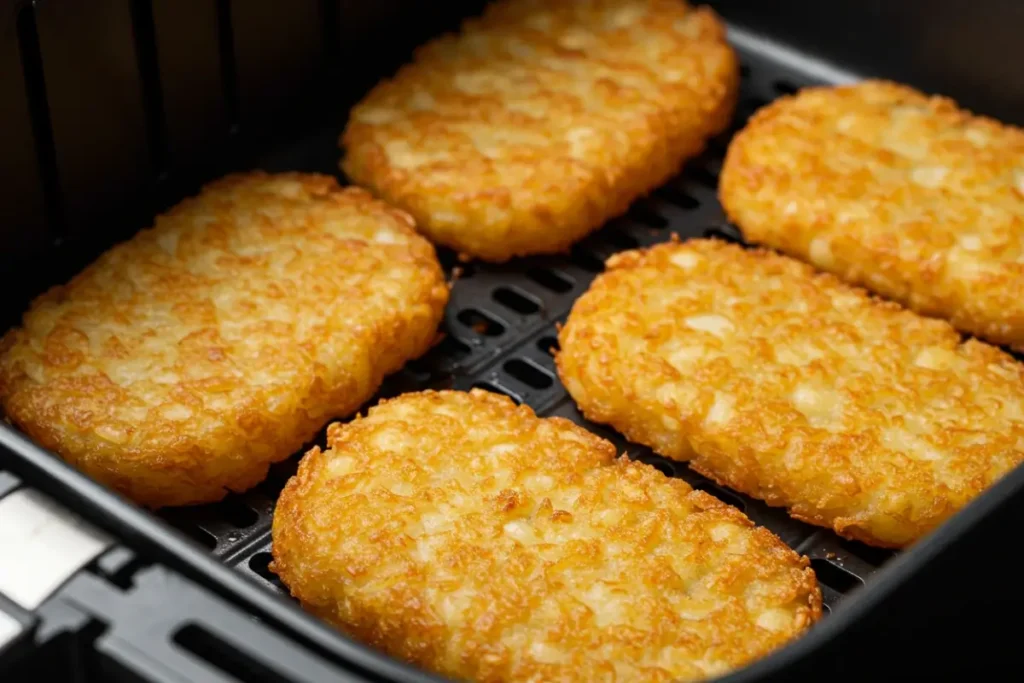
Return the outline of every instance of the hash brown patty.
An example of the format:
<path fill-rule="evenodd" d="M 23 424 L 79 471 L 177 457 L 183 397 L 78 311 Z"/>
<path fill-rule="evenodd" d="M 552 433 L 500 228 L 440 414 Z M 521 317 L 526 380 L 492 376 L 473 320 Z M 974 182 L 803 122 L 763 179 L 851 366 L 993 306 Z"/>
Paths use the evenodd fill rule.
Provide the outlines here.
<path fill-rule="evenodd" d="M 776 506 L 784 506 L 798 519 L 830 528 L 843 536 L 883 547 L 903 547 L 927 533 L 1024 460 L 1024 372 L 1010 355 L 978 340 L 964 341 L 946 321 L 921 317 L 891 302 L 883 302 L 793 259 L 764 250 L 751 251 L 715 240 L 696 240 L 618 254 L 575 305 L 561 333 L 557 367 L 564 384 L 589 420 L 610 424 L 629 438 L 673 459 L 688 461 L 692 468 L 722 484 Z"/>
<path fill-rule="evenodd" d="M 1024 130 L 966 112 L 948 98 L 927 96 L 908 87 L 884 81 L 869 81 L 850 86 L 807 89 L 762 108 L 730 145 L 721 177 L 720 199 L 727 212 L 749 240 L 776 248 L 926 315 L 945 318 L 961 330 L 999 344 L 1024 347 Z"/>
<path fill-rule="evenodd" d="M 693 9 L 681 0 L 500 0 L 490 5 L 482 17 L 466 21 L 460 34 L 440 37 L 417 50 L 414 61 L 374 88 L 353 110 L 340 142 L 345 149 L 342 167 L 350 179 L 415 216 L 419 229 L 433 241 L 487 261 L 504 261 L 520 255 L 559 252 L 626 209 L 634 199 L 675 175 L 683 161 L 700 153 L 707 139 L 727 126 L 733 110 L 739 81 L 737 58 L 725 40 L 725 26 L 709 8 Z"/>
<path fill-rule="evenodd" d="M 384 376 L 426 350 L 433 341 L 449 293 L 432 246 L 413 230 L 411 218 L 359 189 L 341 189 L 331 176 L 253 173 L 222 178 L 157 218 L 154 227 L 109 250 L 68 283 L 50 290 L 32 304 L 20 328 L 11 329 L 0 342 L 0 406 L 19 428 L 90 475 L 140 503 L 153 507 L 209 502 L 253 486 L 265 477 L 269 464 L 295 453 L 330 419 L 351 413 L 372 395 Z"/>
<path fill-rule="evenodd" d="M 381 403 L 362 418 L 328 427 L 328 450 L 311 449 L 279 498 L 273 524 L 273 569 L 307 609 L 374 647 L 426 669 L 461 680 L 500 681 L 660 681 L 701 679 L 728 671 L 765 654 L 807 629 L 821 615 L 821 596 L 809 563 L 766 529 L 755 527 L 740 511 L 640 463 L 617 459 L 613 445 L 562 418 L 543 419 L 504 396 L 474 390 L 412 393 Z"/>

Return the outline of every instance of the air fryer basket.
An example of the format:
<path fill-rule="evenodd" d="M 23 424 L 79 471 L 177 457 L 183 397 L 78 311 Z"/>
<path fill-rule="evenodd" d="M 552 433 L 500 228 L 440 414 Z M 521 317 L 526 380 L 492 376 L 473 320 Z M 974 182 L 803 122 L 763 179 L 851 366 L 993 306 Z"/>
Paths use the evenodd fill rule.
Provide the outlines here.
<path fill-rule="evenodd" d="M 252 167 L 339 174 L 337 141 L 348 105 L 406 58 L 411 47 L 480 8 L 477 2 L 452 3 L 443 11 L 401 2 L 304 2 L 167 0 L 79 2 L 48 0 L 23 4 L 0 18 L 1 94 L 10 105 L 0 112 L 0 124 L 13 133 L 1 164 L 8 195 L 0 204 L 3 286 L 0 320 L 6 328 L 41 289 L 63 281 L 102 250 L 147 224 L 153 214 L 225 171 Z M 388 379 L 377 398 L 425 388 L 487 388 L 532 406 L 539 414 L 565 416 L 612 440 L 621 450 L 730 503 L 810 558 L 821 584 L 827 613 L 838 610 L 797 643 L 728 679 L 750 681 L 777 674 L 857 670 L 856 648 L 881 648 L 880 632 L 900 651 L 900 623 L 920 633 L 956 599 L 930 593 L 944 583 L 968 584 L 1000 577 L 999 569 L 980 569 L 966 552 L 998 554 L 993 533 L 1021 516 L 1022 471 L 1017 471 L 930 537 L 902 554 L 874 549 L 791 519 L 785 512 L 737 494 L 581 418 L 555 374 L 551 353 L 557 326 L 612 253 L 669 239 L 709 236 L 741 242 L 716 201 L 717 180 L 728 138 L 758 106 L 803 86 L 881 74 L 958 97 L 964 105 L 1019 123 L 1024 122 L 1024 48 L 1011 33 L 1024 29 L 1024 11 L 1011 0 L 974 3 L 972 16 L 951 15 L 955 2 L 905 2 L 896 7 L 791 0 L 778 12 L 759 2 L 724 0 L 713 4 L 731 22 L 731 38 L 743 61 L 740 104 L 732 128 L 671 181 L 562 256 L 523 259 L 504 265 L 460 264 L 443 326 L 444 342 Z M 272 594 L 283 591 L 268 566 L 273 505 L 300 454 L 274 468 L 261 486 L 213 505 L 162 512 L 159 517 L 183 535 L 90 482 L 4 425 L 0 429 L 0 462 L 149 555 L 267 618 L 288 638 L 295 638 L 386 680 L 428 680 L 341 637 Z M 965 616 L 986 603 L 958 588 Z M 453 253 L 438 252 L 450 273 L 455 265 Z M 1009 582 L 999 587 L 1007 599 L 1019 588 Z"/>

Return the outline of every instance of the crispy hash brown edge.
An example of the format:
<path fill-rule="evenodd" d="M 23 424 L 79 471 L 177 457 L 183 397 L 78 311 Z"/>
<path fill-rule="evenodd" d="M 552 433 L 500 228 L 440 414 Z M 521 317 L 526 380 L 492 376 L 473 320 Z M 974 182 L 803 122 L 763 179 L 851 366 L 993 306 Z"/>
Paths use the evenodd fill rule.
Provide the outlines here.
<path fill-rule="evenodd" d="M 898 242 L 894 241 L 885 218 L 875 216 L 873 230 L 885 231 L 886 240 L 870 247 L 834 234 L 828 259 L 818 255 L 812 243 L 824 218 L 801 210 L 792 215 L 779 211 L 785 201 L 780 198 L 770 204 L 754 197 L 751 187 L 756 169 L 770 162 L 761 151 L 754 160 L 753 148 L 771 140 L 782 119 L 805 97 L 829 96 L 836 107 L 844 106 L 842 98 L 860 94 L 889 102 L 892 107 L 909 106 L 924 108 L 935 122 L 953 127 L 969 126 L 1005 143 L 1024 147 L 1024 129 L 970 111 L 948 96 L 926 93 L 904 84 L 882 79 L 869 79 L 852 84 L 837 86 L 813 86 L 779 98 L 759 109 L 729 143 L 720 176 L 718 197 L 728 219 L 739 227 L 748 240 L 776 249 L 832 273 L 851 285 L 865 288 L 924 315 L 944 318 L 960 331 L 1024 352 L 1024 287 L 1018 272 L 1020 264 L 1003 264 L 981 278 L 973 280 L 939 277 L 935 258 L 946 249 L 926 244 L 914 244 L 926 253 L 915 262 L 902 253 Z M 795 173 L 771 180 L 773 185 L 804 184 Z M 1024 197 L 1024 165 L 1022 161 L 1017 191 Z M 806 174 L 827 175 L 830 171 L 820 168 L 807 168 Z"/>
<path fill-rule="evenodd" d="M 554 151 L 545 160 L 564 162 L 549 177 L 532 180 L 539 188 L 528 203 L 516 198 L 507 186 L 487 186 L 469 176 L 455 186 L 439 189 L 422 184 L 422 178 L 431 178 L 431 171 L 408 171 L 393 165 L 379 140 L 388 134 L 377 132 L 375 125 L 350 119 L 338 142 L 344 153 L 341 168 L 350 179 L 413 215 L 419 230 L 436 243 L 453 249 L 465 256 L 498 263 L 526 255 L 564 253 L 570 246 L 614 217 L 622 215 L 633 201 L 660 186 L 681 170 L 680 165 L 702 153 L 709 139 L 727 129 L 735 109 L 740 79 L 738 59 L 727 41 L 725 25 L 711 9 L 678 2 L 678 9 L 686 9 L 686 18 L 694 27 L 696 50 L 717 51 L 722 61 L 697 92 L 688 89 L 681 97 L 686 101 L 702 99 L 698 115 L 689 107 L 666 107 L 649 117 L 663 138 L 636 144 L 628 159 L 584 169 L 587 181 L 580 183 L 576 160 L 558 158 Z M 419 47 L 412 62 L 402 67 L 393 78 L 382 81 L 352 110 L 356 112 L 402 87 L 415 89 L 423 70 L 445 69 L 444 59 L 436 54 L 436 45 L 461 38 L 503 13 L 516 14 L 508 7 L 516 0 L 495 2 L 482 18 L 466 20 L 459 37 L 445 36 Z M 500 165 L 481 155 L 476 160 L 500 175 Z M 467 220 L 463 226 L 438 217 L 455 215 Z M 434 116 L 425 126 L 444 124 L 444 116 Z M 667 82 L 664 97 L 671 98 L 673 84 Z M 647 148 L 647 153 L 640 158 L 639 150 Z"/>
<path fill-rule="evenodd" d="M 626 411 L 615 403 L 621 399 L 609 394 L 604 381 L 597 380 L 586 372 L 588 354 L 597 353 L 603 367 L 614 367 L 614 359 L 600 351 L 587 351 L 588 343 L 573 330 L 578 326 L 590 327 L 593 312 L 589 311 L 585 322 L 576 313 L 580 304 L 591 307 L 590 300 L 609 289 L 611 275 L 644 266 L 650 254 L 697 242 L 708 245 L 712 251 L 742 250 L 743 254 L 759 259 L 784 260 L 794 270 L 824 286 L 842 289 L 847 294 L 870 302 L 886 313 L 914 317 L 926 326 L 945 329 L 956 339 L 956 331 L 947 322 L 920 316 L 896 303 L 880 299 L 864 289 L 849 285 L 830 273 L 816 271 L 809 265 L 764 247 L 747 248 L 717 239 L 707 239 L 682 242 L 674 234 L 671 242 L 615 254 L 608 260 L 606 269 L 577 301 L 566 323 L 559 331 L 560 350 L 556 354 L 556 365 L 559 376 L 566 388 L 579 383 L 580 388 L 570 394 L 584 416 L 595 423 L 610 425 L 632 442 L 646 445 L 663 456 L 687 462 L 690 468 L 720 485 L 762 500 L 772 506 L 785 508 L 794 519 L 831 530 L 841 537 L 884 548 L 903 549 L 932 530 L 961 508 L 955 507 L 946 514 L 913 522 L 907 521 L 899 533 L 901 541 L 892 540 L 893 529 L 878 527 L 869 519 L 849 516 L 823 515 L 809 502 L 788 502 L 745 472 L 741 466 L 711 467 L 704 456 L 691 445 L 691 437 L 695 432 L 678 427 L 671 440 L 660 447 L 651 441 L 665 432 L 651 420 L 661 419 L 647 414 L 645 409 L 630 409 Z M 975 357 L 1008 364 L 1024 375 L 1024 369 L 1006 353 L 997 348 L 976 340 L 963 342 Z M 986 491 L 987 485 L 975 490 L 966 504 Z"/>
<path fill-rule="evenodd" d="M 489 639 L 485 632 L 465 640 L 472 627 L 467 622 L 459 626 L 436 620 L 421 602 L 406 592 L 410 585 L 446 591 L 442 584 L 432 586 L 430 564 L 425 578 L 416 570 L 393 588 L 406 597 L 380 615 L 358 598 L 365 567 L 378 567 L 377 551 L 363 550 L 339 539 L 365 535 L 365 525 L 355 524 L 352 531 L 330 539 L 317 536 L 314 527 L 339 513 L 332 505 L 317 504 L 317 500 L 331 493 L 330 474 L 335 453 L 370 456 L 377 447 L 375 432 L 362 421 L 397 407 L 424 401 L 470 400 L 491 419 L 507 419 L 513 425 L 539 420 L 571 433 L 594 453 L 593 461 L 580 471 L 611 468 L 621 473 L 623 486 L 642 489 L 652 485 L 670 487 L 694 507 L 692 514 L 712 513 L 750 533 L 751 552 L 778 560 L 778 570 L 788 567 L 796 573 L 786 589 L 794 596 L 786 608 L 794 610 L 794 625 L 772 649 L 783 646 L 810 628 L 822 615 L 821 592 L 808 559 L 794 551 L 768 529 L 756 525 L 739 510 L 702 491 L 691 489 L 682 479 L 668 478 L 652 466 L 625 457 L 615 458 L 615 446 L 566 419 L 538 417 L 528 405 L 516 405 L 506 396 L 475 389 L 468 392 L 427 390 L 388 399 L 346 423 L 333 423 L 328 430 L 328 450 L 313 447 L 301 461 L 297 474 L 289 480 L 278 501 L 273 524 L 273 561 L 270 567 L 305 608 L 363 642 L 420 667 L 460 677 L 480 677 L 485 680 L 505 680 L 513 665 L 517 674 L 508 680 L 551 680 L 553 669 L 531 661 L 512 665 L 488 645 L 484 663 L 444 650 L 449 638 L 463 644 Z M 345 495 L 375 499 L 372 507 L 402 502 L 381 488 L 395 480 L 382 472 L 380 480 Z M 382 554 L 394 547 L 402 558 L 409 547 L 400 538 L 382 530 L 378 540 Z M 577 671 L 561 669 L 555 680 L 590 680 Z M 501 496 L 530 499 L 535 493 L 503 491 Z M 583 658 L 580 667 L 595 665 L 585 649 L 576 655 Z M 486 508 L 489 498 L 469 502 L 468 509 Z M 344 586 L 353 581 L 357 597 L 347 597 Z M 567 635 L 566 652 L 573 652 L 575 638 Z M 339 542 L 345 543 L 344 559 L 333 549 Z M 403 413 L 392 418 L 399 425 L 412 416 Z M 340 608 L 350 613 L 351 621 L 339 614 Z M 514 519 L 513 507 L 501 507 Z M 374 572 L 370 581 L 384 580 Z M 744 657 L 737 667 L 752 661 Z M 453 670 L 452 661 L 464 662 Z M 753 659 L 769 654 L 761 650 Z M 512 623 L 520 623 L 518 613 Z"/>
<path fill-rule="evenodd" d="M 254 439 L 250 427 L 258 430 L 258 450 L 247 451 L 234 434 L 228 442 L 215 441 L 193 431 L 186 434 L 160 434 L 155 448 L 139 442 L 125 449 L 97 435 L 97 429 L 106 426 L 105 417 L 83 409 L 75 395 L 55 391 L 49 383 L 39 384 L 24 372 L 22 356 L 35 354 L 28 345 L 34 343 L 24 328 L 16 325 L 0 337 L 0 410 L 10 422 L 40 444 L 95 479 L 147 507 L 156 508 L 217 502 L 230 492 L 246 491 L 264 479 L 271 464 L 288 458 L 312 438 L 328 419 L 311 419 L 299 401 L 298 408 L 276 422 L 249 411 L 238 419 Z M 341 187 L 333 176 L 299 172 L 273 173 L 254 171 L 228 174 L 205 185 L 198 194 L 186 198 L 163 215 L 193 211 L 194 202 L 252 184 L 281 181 L 298 183 L 311 199 L 337 203 L 354 211 L 378 217 L 387 228 L 405 235 L 408 262 L 420 271 L 422 288 L 408 302 L 407 311 L 391 320 L 387 329 L 367 330 L 379 340 L 368 349 L 370 377 L 355 380 L 355 386 L 368 386 L 327 406 L 336 415 L 350 414 L 371 397 L 385 375 L 398 370 L 407 359 L 423 355 L 437 340 L 437 329 L 448 299 L 448 286 L 431 244 L 415 231 L 410 215 L 377 199 L 359 187 Z M 24 316 L 59 303 L 81 281 L 104 267 L 107 254 L 118 249 L 131 248 L 140 235 L 148 239 L 160 228 L 157 224 L 112 247 L 64 284 L 53 287 L 33 301 Z M 58 372 L 67 353 L 48 341 L 39 362 L 47 363 L 53 353 Z M 74 426 L 83 419 L 96 423 L 89 431 L 80 433 Z M 361 362 L 348 369 L 344 382 L 352 384 Z M 317 378 L 314 390 L 320 393 L 330 390 Z"/>

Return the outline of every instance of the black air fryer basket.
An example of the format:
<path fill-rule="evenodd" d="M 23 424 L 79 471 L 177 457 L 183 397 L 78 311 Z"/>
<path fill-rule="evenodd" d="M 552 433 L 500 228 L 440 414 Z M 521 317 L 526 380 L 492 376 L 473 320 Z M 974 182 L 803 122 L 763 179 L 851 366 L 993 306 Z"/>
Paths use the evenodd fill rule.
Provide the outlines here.
<path fill-rule="evenodd" d="M 151 223 L 152 217 L 224 172 L 252 168 L 339 173 L 337 142 L 348 108 L 376 82 L 409 58 L 413 47 L 480 11 L 483 1 L 319 0 L 39 0 L 5 3 L 0 13 L 0 127 L 5 139 L 0 160 L 0 332 L 16 323 L 34 295 L 68 279 L 109 246 Z M 3 423 L 0 427 L 0 540 L 4 538 L 4 500 L 16 495 L 92 539 L 96 550 L 69 566 L 46 594 L 29 605 L 3 593 L 5 567 L 48 557 L 12 544 L 0 547 L 0 681 L 40 675 L 75 681 L 314 680 L 423 681 L 434 679 L 350 640 L 299 609 L 268 570 L 271 517 L 277 494 L 297 465 L 299 455 L 274 468 L 264 484 L 217 504 L 152 515 L 117 497 Z M 727 19 L 743 65 L 740 103 L 732 129 L 679 175 L 563 256 L 524 259 L 500 266 L 463 264 L 444 321 L 445 342 L 386 381 L 380 397 L 426 388 L 487 388 L 529 405 L 542 415 L 560 415 L 585 424 L 556 377 L 550 351 L 557 325 L 613 252 L 668 240 L 712 235 L 739 241 L 716 200 L 717 179 L 728 138 L 757 107 L 806 85 L 884 76 L 956 98 L 966 108 L 1024 125 L 1024 3 L 1013 0 L 908 0 L 900 2 L 718 0 L 709 3 Z M 1005 625 L 1024 600 L 1015 570 L 1016 531 L 1024 519 L 1024 470 L 1018 469 L 929 537 L 899 555 L 848 541 L 727 490 L 600 427 L 587 425 L 623 451 L 728 502 L 810 558 L 822 586 L 827 616 L 803 638 L 723 681 L 750 681 L 915 676 L 945 679 L 1012 663 L 1016 627 Z M 439 251 L 449 271 L 455 255 Z"/>

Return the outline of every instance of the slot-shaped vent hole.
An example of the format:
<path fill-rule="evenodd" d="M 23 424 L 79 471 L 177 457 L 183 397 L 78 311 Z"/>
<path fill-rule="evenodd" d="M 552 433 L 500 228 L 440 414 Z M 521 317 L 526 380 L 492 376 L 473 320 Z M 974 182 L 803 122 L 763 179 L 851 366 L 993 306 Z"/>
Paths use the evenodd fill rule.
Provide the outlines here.
<path fill-rule="evenodd" d="M 142 558 L 134 557 L 121 567 L 114 573 L 108 576 L 109 580 L 115 585 L 126 590 L 134 587 L 134 578 L 137 573 L 150 566 L 150 562 Z"/>
<path fill-rule="evenodd" d="M 457 316 L 458 321 L 478 334 L 485 336 L 499 336 L 505 332 L 504 326 L 496 320 L 476 309 L 463 309 Z"/>
<path fill-rule="evenodd" d="M 523 293 L 507 287 L 498 287 L 492 294 L 492 298 L 497 302 L 509 309 L 523 315 L 529 315 L 537 313 L 540 309 L 540 304 Z"/>
<path fill-rule="evenodd" d="M 448 334 L 431 350 L 430 355 L 437 354 L 453 360 L 460 360 L 470 355 L 471 351 L 470 347 L 458 339 Z"/>
<path fill-rule="evenodd" d="M 605 232 L 605 237 L 609 243 L 618 249 L 633 249 L 639 247 L 639 242 L 632 236 L 618 229 L 613 229 Z"/>
<path fill-rule="evenodd" d="M 725 504 L 735 507 L 741 511 L 745 511 L 746 505 L 742 498 L 731 492 L 710 482 L 695 484 L 693 488 L 704 492 L 715 497 Z"/>
<path fill-rule="evenodd" d="M 176 525 L 184 534 L 209 550 L 215 549 L 217 545 L 217 540 L 215 536 L 209 532 L 195 524 L 186 522 L 180 525 Z"/>
<path fill-rule="evenodd" d="M 773 88 L 779 95 L 790 95 L 794 94 L 798 91 L 799 87 L 791 82 L 784 80 L 777 80 L 773 82 Z"/>
<path fill-rule="evenodd" d="M 557 337 L 553 336 L 545 336 L 538 340 L 537 346 L 542 352 L 551 354 L 559 349 L 559 343 Z"/>
<path fill-rule="evenodd" d="M 259 514 L 235 497 L 230 497 L 215 504 L 211 507 L 215 512 L 213 513 L 216 518 L 225 520 L 237 529 L 246 529 L 256 524 L 259 519 Z"/>
<path fill-rule="evenodd" d="M 575 283 L 572 278 L 565 274 L 557 271 L 541 268 L 534 268 L 526 272 L 527 277 L 546 289 L 556 293 L 564 293 L 570 291 L 573 287 Z"/>
<path fill-rule="evenodd" d="M 698 200 L 687 193 L 671 185 L 667 185 L 654 192 L 663 199 L 681 208 L 688 210 L 692 210 L 697 208 L 701 205 Z"/>
<path fill-rule="evenodd" d="M 822 558 L 816 558 L 811 560 L 812 567 L 820 583 L 840 593 L 845 594 L 863 585 L 863 581 L 858 577 L 850 572 Z"/>
<path fill-rule="evenodd" d="M 571 249 L 570 256 L 572 262 L 582 269 L 592 273 L 599 273 L 603 271 L 604 267 L 603 261 L 593 254 L 580 246 L 576 246 Z"/>
<path fill-rule="evenodd" d="M 669 221 L 657 212 L 652 207 L 642 202 L 633 205 L 628 212 L 628 216 L 635 221 L 652 228 L 658 229 L 662 229 L 668 226 Z"/>
<path fill-rule="evenodd" d="M 525 384 L 535 389 L 546 389 L 551 387 L 554 382 L 553 377 L 547 372 L 529 362 L 519 359 L 513 359 L 508 361 L 503 365 L 503 369 L 511 376 Z"/>
<path fill-rule="evenodd" d="M 521 398 L 505 389 L 486 381 L 480 381 L 473 384 L 471 388 L 479 389 L 493 393 L 504 395 L 511 399 L 517 405 L 523 404 Z"/>
<path fill-rule="evenodd" d="M 248 567 L 252 572 L 281 589 L 286 590 L 284 585 L 278 576 L 269 569 L 269 565 L 273 559 L 271 553 L 265 551 L 256 553 L 248 560 Z"/>
<path fill-rule="evenodd" d="M 706 229 L 702 235 L 706 238 L 718 239 L 739 244 L 743 244 L 743 239 L 741 233 L 733 227 L 729 225 L 724 225 L 720 226 L 714 226 Z"/>
<path fill-rule="evenodd" d="M 194 623 L 189 623 L 178 630 L 173 637 L 173 641 L 182 648 L 219 670 L 227 674 L 233 679 L 255 683 L 273 683 L 281 680 L 283 673 L 272 670 L 268 665 L 249 656 L 236 646 L 210 631 Z"/>
<path fill-rule="evenodd" d="M 718 175 L 706 168 L 697 167 L 690 169 L 687 173 L 688 177 L 694 181 L 710 189 L 717 190 L 718 180 Z"/>
<path fill-rule="evenodd" d="M 839 544 L 841 548 L 850 554 L 876 567 L 880 566 L 895 556 L 896 551 L 881 548 L 877 548 L 853 541 L 849 541 L 845 539 L 840 539 Z"/>

